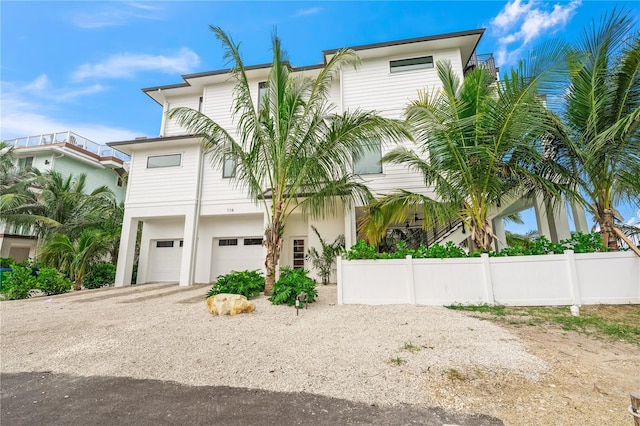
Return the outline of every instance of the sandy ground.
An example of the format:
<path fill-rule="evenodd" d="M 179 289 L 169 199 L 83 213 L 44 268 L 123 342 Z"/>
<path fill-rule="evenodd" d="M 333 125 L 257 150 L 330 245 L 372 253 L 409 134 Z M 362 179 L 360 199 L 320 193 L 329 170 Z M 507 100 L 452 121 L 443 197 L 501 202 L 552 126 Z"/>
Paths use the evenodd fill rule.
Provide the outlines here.
<path fill-rule="evenodd" d="M 508 329 L 441 307 L 336 305 L 335 286 L 319 287 L 319 301 L 297 315 L 294 308 L 272 305 L 263 297 L 256 299 L 257 310 L 252 314 L 233 317 L 213 317 L 207 312 L 204 299 L 207 287 L 179 288 L 173 285 L 147 285 L 124 288 L 88 291 L 0 304 L 0 357 L 2 373 L 45 371 L 84 376 L 113 376 L 176 381 L 188 385 L 227 386 L 286 392 L 306 392 L 383 406 L 407 404 L 435 406 L 498 417 L 509 425 L 552 424 L 632 424 L 627 411 L 629 391 L 640 389 L 640 350 L 630 345 L 608 343 L 570 333 L 529 327 Z"/>

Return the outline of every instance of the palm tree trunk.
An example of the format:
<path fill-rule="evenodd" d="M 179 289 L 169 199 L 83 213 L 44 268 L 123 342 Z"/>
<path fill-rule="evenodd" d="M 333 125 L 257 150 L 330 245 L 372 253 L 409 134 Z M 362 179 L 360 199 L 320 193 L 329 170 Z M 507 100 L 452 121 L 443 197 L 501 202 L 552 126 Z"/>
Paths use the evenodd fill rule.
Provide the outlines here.
<path fill-rule="evenodd" d="M 486 219 L 481 222 L 472 219 L 471 228 L 471 234 L 475 247 L 483 251 L 489 251 L 492 249 L 493 235 L 492 228 L 490 224 Z"/>
<path fill-rule="evenodd" d="M 82 282 L 83 278 L 81 277 L 83 276 L 77 275 L 75 279 L 73 287 L 74 291 L 78 291 L 81 290 Z"/>
<path fill-rule="evenodd" d="M 617 237 L 614 230 L 614 213 L 612 209 L 602 209 L 599 213 L 599 219 L 600 231 L 603 245 L 607 247 L 611 250 L 619 251 Z"/>
<path fill-rule="evenodd" d="M 266 274 L 265 285 L 265 295 L 270 295 L 275 281 L 276 271 L 280 257 L 283 238 L 282 238 L 284 227 L 281 222 L 282 212 L 282 203 L 280 202 L 276 208 L 269 227 L 265 232 L 265 244 L 267 249 L 267 253 L 265 261 Z"/>

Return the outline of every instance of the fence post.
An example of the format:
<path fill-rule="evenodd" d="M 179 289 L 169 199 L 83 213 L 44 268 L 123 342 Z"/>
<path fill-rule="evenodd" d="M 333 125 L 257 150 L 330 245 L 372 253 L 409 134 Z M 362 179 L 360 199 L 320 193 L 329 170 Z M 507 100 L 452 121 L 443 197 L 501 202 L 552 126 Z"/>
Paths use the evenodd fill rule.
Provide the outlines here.
<path fill-rule="evenodd" d="M 337 269 L 336 273 L 337 277 L 337 302 L 339 305 L 343 304 L 342 290 L 343 286 L 342 265 L 342 257 L 337 255 L 337 259 L 336 263 Z"/>
<path fill-rule="evenodd" d="M 481 257 L 483 265 L 483 269 L 485 282 L 486 300 L 487 303 L 492 305 L 495 304 L 495 300 L 494 295 L 492 278 L 491 271 L 490 259 L 488 253 L 482 253 Z"/>
<path fill-rule="evenodd" d="M 409 304 L 416 304 L 415 293 L 415 283 L 413 271 L 413 264 L 411 255 L 406 256 L 407 280 L 409 299 Z"/>
<path fill-rule="evenodd" d="M 572 305 L 581 305 L 581 296 L 579 283 L 578 278 L 574 252 L 573 250 L 565 250 L 564 253 L 567 260 L 568 265 L 569 281 L 572 298 Z"/>

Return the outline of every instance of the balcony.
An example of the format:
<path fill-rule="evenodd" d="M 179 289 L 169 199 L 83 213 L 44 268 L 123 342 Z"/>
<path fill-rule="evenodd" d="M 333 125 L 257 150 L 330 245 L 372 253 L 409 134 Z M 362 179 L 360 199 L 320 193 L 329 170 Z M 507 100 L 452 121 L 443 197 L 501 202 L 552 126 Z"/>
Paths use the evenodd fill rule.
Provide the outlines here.
<path fill-rule="evenodd" d="M 495 64 L 494 58 L 492 53 L 482 54 L 477 54 L 474 52 L 467 64 L 464 71 L 465 75 L 472 70 L 479 66 L 487 68 L 491 73 L 494 76 L 498 79 L 499 68 Z"/>
<path fill-rule="evenodd" d="M 113 157 L 125 162 L 129 161 L 129 157 L 125 154 L 115 149 L 105 145 L 101 145 L 70 131 L 54 133 L 18 138 L 4 141 L 18 148 L 32 147 L 66 143 L 73 145 L 97 156 L 101 158 L 108 157 Z"/>

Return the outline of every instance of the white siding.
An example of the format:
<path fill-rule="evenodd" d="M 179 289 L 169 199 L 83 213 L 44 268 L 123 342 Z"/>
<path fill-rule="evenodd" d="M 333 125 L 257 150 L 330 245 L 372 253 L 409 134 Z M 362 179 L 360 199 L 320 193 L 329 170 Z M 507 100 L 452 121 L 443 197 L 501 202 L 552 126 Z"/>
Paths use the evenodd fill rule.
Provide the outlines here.
<path fill-rule="evenodd" d="M 195 141 L 193 146 L 172 146 L 168 144 L 167 148 L 140 151 L 135 153 L 130 170 L 130 179 L 128 185 L 128 205 L 142 205 L 150 207 L 161 205 L 181 205 L 189 201 L 194 202 L 196 198 L 199 147 Z M 147 169 L 147 156 L 164 155 L 181 154 L 181 166 L 155 168 Z"/>
<path fill-rule="evenodd" d="M 359 70 L 345 69 L 342 74 L 343 106 L 345 110 L 350 109 L 375 110 L 386 118 L 402 119 L 405 107 L 413 100 L 417 99 L 418 91 L 427 89 L 432 90 L 441 87 L 435 67 L 427 69 L 391 73 L 389 67 L 390 60 L 403 59 L 410 57 L 433 55 L 435 63 L 446 60 L 451 62 L 455 70 L 462 76 L 462 65 L 459 49 L 435 52 L 427 52 L 405 56 L 388 57 L 363 61 Z M 381 194 L 388 193 L 398 188 L 425 193 L 430 193 L 425 186 L 421 175 L 409 172 L 404 166 L 384 164 L 382 174 L 370 174 L 361 176 L 373 191 Z M 382 149 L 382 155 L 394 149 L 396 145 L 384 145 Z M 415 147 L 412 143 L 407 142 L 403 145 L 411 149 Z"/>
<path fill-rule="evenodd" d="M 200 94 L 180 97 L 172 98 L 167 102 L 167 107 L 162 114 L 166 114 L 168 110 L 179 107 L 188 107 L 197 110 L 199 106 L 199 102 Z M 165 121 L 164 129 L 161 133 L 166 136 L 189 134 L 186 130 L 178 125 L 175 120 L 171 120 L 167 117 Z"/>

